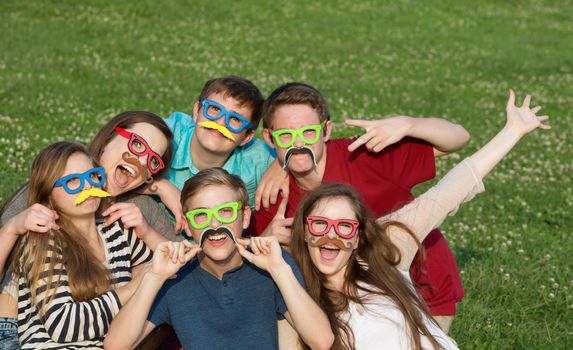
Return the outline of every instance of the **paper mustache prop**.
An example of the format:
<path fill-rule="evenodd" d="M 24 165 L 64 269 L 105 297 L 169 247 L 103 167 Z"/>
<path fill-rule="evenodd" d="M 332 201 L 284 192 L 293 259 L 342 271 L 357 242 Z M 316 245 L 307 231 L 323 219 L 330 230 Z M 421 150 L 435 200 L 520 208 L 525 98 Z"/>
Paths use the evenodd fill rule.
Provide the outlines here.
<path fill-rule="evenodd" d="M 213 121 L 204 121 L 197 124 L 205 128 L 217 130 L 218 131 L 224 136 L 232 141 L 235 141 L 235 138 L 231 133 L 228 128 Z"/>
<path fill-rule="evenodd" d="M 202 247 L 204 243 L 209 237 L 210 236 L 217 234 L 221 234 L 221 233 L 225 234 L 232 240 L 234 244 L 236 243 L 232 230 L 229 228 L 224 226 L 220 226 L 216 228 L 207 228 L 201 233 L 199 241 L 201 247 Z"/>
<path fill-rule="evenodd" d="M 309 154 L 313 162 L 315 168 L 317 165 L 316 158 L 313 150 L 309 147 L 308 146 L 298 147 L 290 146 L 292 147 L 289 147 L 285 155 L 285 160 L 283 165 L 283 169 L 286 169 L 289 161 L 293 154 L 300 154 L 304 153 Z"/>
<path fill-rule="evenodd" d="M 345 242 L 337 238 L 338 239 L 331 239 L 326 235 L 319 238 L 311 235 L 307 235 L 307 239 L 309 243 L 312 247 L 320 247 L 327 244 L 332 244 L 339 248 L 339 249 L 348 251 L 353 249 L 353 245 L 352 242 L 348 241 Z"/>
<path fill-rule="evenodd" d="M 111 196 L 110 194 L 98 188 L 93 187 L 87 190 L 82 190 L 80 194 L 76 199 L 74 203 L 76 205 L 78 205 L 82 203 L 90 197 L 107 197 Z"/>

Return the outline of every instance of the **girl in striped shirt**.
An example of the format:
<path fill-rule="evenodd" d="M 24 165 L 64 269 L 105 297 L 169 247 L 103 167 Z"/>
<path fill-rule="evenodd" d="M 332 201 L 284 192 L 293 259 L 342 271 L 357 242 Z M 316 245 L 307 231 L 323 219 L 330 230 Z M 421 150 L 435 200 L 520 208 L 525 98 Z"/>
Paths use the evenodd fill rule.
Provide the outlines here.
<path fill-rule="evenodd" d="M 102 168 L 98 168 L 85 147 L 79 144 L 67 142 L 59 142 L 49 146 L 40 153 L 33 162 L 30 179 L 27 215 L 22 216 L 25 226 L 11 220 L 4 228 L 21 235 L 13 253 L 12 268 L 14 274 L 13 283 L 18 288 L 18 332 L 22 349 L 85 349 L 102 348 L 102 341 L 112 319 L 122 306 L 131 296 L 139 281 L 141 265 L 150 259 L 152 254 L 148 247 L 138 239 L 133 229 L 125 229 L 120 220 L 106 227 L 96 224 L 96 212 L 105 193 L 100 188 L 105 182 L 105 176 Z"/>

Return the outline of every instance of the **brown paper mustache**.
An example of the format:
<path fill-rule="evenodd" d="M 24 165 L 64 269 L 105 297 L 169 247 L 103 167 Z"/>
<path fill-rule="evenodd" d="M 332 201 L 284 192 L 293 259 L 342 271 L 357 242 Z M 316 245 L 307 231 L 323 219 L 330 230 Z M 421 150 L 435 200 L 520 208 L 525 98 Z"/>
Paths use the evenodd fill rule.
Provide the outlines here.
<path fill-rule="evenodd" d="M 348 251 L 353 249 L 353 246 L 352 242 L 348 240 L 344 241 L 339 239 L 332 239 L 325 235 L 321 237 L 317 237 L 309 234 L 307 236 L 309 245 L 313 247 L 320 247 L 327 244 L 332 244 L 339 248 L 339 249 Z"/>
<path fill-rule="evenodd" d="M 127 163 L 136 167 L 138 174 L 143 180 L 146 183 L 150 183 L 153 181 L 153 177 L 151 175 L 147 177 L 148 173 L 148 169 L 140 163 L 138 158 L 136 157 L 131 156 L 129 152 L 124 152 L 122 155 L 122 159 Z"/>

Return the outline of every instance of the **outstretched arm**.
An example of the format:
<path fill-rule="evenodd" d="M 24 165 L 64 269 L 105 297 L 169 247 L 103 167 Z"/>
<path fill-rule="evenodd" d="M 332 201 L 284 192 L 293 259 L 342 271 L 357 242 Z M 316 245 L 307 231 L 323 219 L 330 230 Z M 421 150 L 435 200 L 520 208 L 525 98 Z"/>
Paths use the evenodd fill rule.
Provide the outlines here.
<path fill-rule="evenodd" d="M 449 215 L 453 215 L 461 203 L 471 200 L 477 193 L 483 191 L 483 185 L 481 181 L 493 168 L 513 147 L 523 136 L 537 128 L 544 129 L 550 129 L 548 125 L 541 123 L 548 119 L 548 116 L 535 116 L 541 107 L 529 108 L 530 96 L 526 97 L 521 107 L 515 106 L 515 93 L 511 90 L 507 106 L 507 122 L 504 128 L 489 142 L 485 146 L 452 170 L 435 186 L 414 201 L 397 211 L 378 220 L 392 220 L 402 222 L 410 228 L 418 240 L 422 241 L 431 230 L 436 227 Z M 389 230 L 392 239 L 401 250 L 402 258 L 399 268 L 407 270 L 417 250 L 415 242 L 407 233 L 397 227 L 393 226 Z"/>
<path fill-rule="evenodd" d="M 425 141 L 434 146 L 434 154 L 438 156 L 459 150 L 465 146 L 470 139 L 470 135 L 462 126 L 441 118 L 417 118 L 405 116 L 397 116 L 378 120 L 346 120 L 346 125 L 355 126 L 363 128 L 366 132 L 354 141 L 347 149 L 352 152 L 363 144 L 370 151 L 375 152 L 379 152 L 386 147 L 395 143 L 407 136 Z"/>

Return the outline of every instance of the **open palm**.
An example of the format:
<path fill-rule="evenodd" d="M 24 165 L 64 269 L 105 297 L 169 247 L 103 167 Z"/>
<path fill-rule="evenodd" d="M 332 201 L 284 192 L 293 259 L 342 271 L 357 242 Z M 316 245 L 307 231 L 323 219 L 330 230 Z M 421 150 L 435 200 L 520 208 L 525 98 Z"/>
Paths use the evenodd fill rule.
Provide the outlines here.
<path fill-rule="evenodd" d="M 519 107 L 515 105 L 515 94 L 513 90 L 510 90 L 508 102 L 506 107 L 507 117 L 507 122 L 508 126 L 514 127 L 522 136 L 537 128 L 547 130 L 552 128 L 548 125 L 542 123 L 550 118 L 546 115 L 538 116 L 535 114 L 540 111 L 542 107 L 538 106 L 531 108 L 529 107 L 531 99 L 531 95 L 527 95 L 524 100 L 522 106 Z"/>

